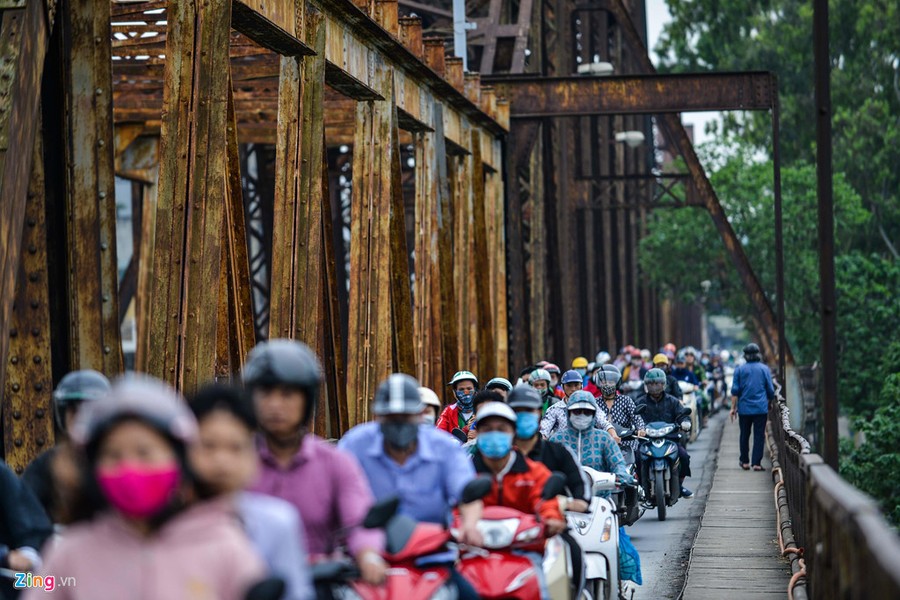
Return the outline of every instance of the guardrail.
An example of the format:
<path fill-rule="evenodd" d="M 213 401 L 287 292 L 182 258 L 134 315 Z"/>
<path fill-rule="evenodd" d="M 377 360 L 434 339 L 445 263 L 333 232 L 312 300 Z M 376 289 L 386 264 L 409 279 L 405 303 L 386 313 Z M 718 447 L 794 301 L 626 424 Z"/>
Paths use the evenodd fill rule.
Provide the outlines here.
<path fill-rule="evenodd" d="M 769 415 L 768 439 L 775 483 L 775 498 L 778 515 L 778 534 L 782 555 L 791 559 L 792 576 L 788 591 L 789 598 L 841 599 L 850 598 L 900 598 L 900 539 L 884 518 L 875 501 L 844 480 L 816 454 L 812 453 L 808 442 L 791 428 L 788 409 L 781 393 L 781 388 L 776 381 L 776 401 L 771 404 Z"/>

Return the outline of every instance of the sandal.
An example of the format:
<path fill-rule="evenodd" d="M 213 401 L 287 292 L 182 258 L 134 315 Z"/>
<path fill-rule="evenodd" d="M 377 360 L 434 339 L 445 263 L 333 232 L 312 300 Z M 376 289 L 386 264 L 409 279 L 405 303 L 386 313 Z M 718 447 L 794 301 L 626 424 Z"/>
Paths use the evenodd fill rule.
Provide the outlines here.
<path fill-rule="evenodd" d="M 751 468 L 755 471 L 763 471 L 766 469 L 760 465 L 755 465 Z"/>
<path fill-rule="evenodd" d="M 744 470 L 748 470 L 750 469 L 750 465 L 747 463 L 740 463 L 741 468 Z"/>

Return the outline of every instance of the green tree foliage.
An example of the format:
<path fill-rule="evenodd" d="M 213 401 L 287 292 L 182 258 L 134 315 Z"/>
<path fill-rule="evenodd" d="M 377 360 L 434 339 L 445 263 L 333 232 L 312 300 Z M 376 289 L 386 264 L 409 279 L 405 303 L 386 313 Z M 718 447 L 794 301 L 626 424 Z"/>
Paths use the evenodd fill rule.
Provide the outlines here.
<path fill-rule="evenodd" d="M 900 57 L 900 0 L 868 1 L 836 0 L 830 1 L 831 36 L 834 170 L 843 173 L 862 199 L 865 207 L 877 217 L 857 233 L 856 248 L 869 252 L 887 252 L 896 258 L 900 236 Z M 662 71 L 676 72 L 706 70 L 769 70 L 778 75 L 782 118 L 781 142 L 784 164 L 813 161 L 815 136 L 812 22 L 812 3 L 804 0 L 666 0 L 673 20 L 665 26 L 656 48 Z M 769 115 L 761 113 L 733 113 L 724 121 L 724 132 L 765 153 L 771 152 Z"/>

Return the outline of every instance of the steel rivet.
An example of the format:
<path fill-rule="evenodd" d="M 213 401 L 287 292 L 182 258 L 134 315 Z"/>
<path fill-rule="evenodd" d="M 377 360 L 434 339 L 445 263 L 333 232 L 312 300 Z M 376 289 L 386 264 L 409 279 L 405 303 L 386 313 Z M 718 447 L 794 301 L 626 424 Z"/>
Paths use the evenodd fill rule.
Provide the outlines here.
<path fill-rule="evenodd" d="M 102 298 L 103 302 L 108 302 L 110 298 L 109 294 L 103 294 Z"/>
<path fill-rule="evenodd" d="M 106 193 L 105 191 L 101 191 L 98 193 L 98 197 L 101 199 L 105 199 L 106 197 Z"/>
<path fill-rule="evenodd" d="M 39 446 L 43 446 L 45 443 L 45 439 L 41 437 L 36 439 L 36 444 Z"/>
<path fill-rule="evenodd" d="M 101 43 L 102 40 L 101 37 L 97 36 L 99 37 L 95 37 L 95 43 Z"/>
<path fill-rule="evenodd" d="M 36 225 L 36 221 L 34 219 L 30 218 L 27 220 L 27 224 L 29 227 L 33 227 Z"/>
<path fill-rule="evenodd" d="M 104 346 L 103 350 L 105 354 L 109 354 L 111 351 L 111 350 L 110 346 L 106 345 L 108 346 Z"/>
<path fill-rule="evenodd" d="M 45 414 L 45 413 L 44 409 L 37 409 L 35 412 L 36 419 L 37 418 L 43 418 Z"/>
<path fill-rule="evenodd" d="M 13 383 L 11 387 L 13 391 L 14 392 L 18 392 L 20 388 L 20 385 L 17 383 Z"/>
<path fill-rule="evenodd" d="M 33 358 L 33 362 L 36 364 L 40 364 L 42 360 L 40 356 L 34 356 Z"/>
<path fill-rule="evenodd" d="M 23 445 L 23 440 L 20 438 L 18 438 L 14 440 L 14 442 L 15 446 L 20 447 Z"/>
<path fill-rule="evenodd" d="M 19 360 L 17 356 L 14 356 L 10 358 L 11 365 L 12 364 L 18 364 Z"/>
<path fill-rule="evenodd" d="M 30 305 L 32 309 L 37 309 L 39 306 L 39 302 L 36 300 L 32 300 L 30 303 Z"/>
<path fill-rule="evenodd" d="M 39 277 L 37 273 L 31 273 L 29 276 L 29 280 L 32 282 L 34 282 L 38 281 Z"/>
<path fill-rule="evenodd" d="M 13 418 L 18 420 L 19 419 L 21 418 L 21 411 L 17 410 L 13 412 Z"/>
<path fill-rule="evenodd" d="M 9 333 L 10 337 L 13 338 L 17 337 L 17 329 L 11 329 Z"/>
<path fill-rule="evenodd" d="M 104 147 L 105 145 L 105 141 L 101 139 L 101 140 L 98 141 L 98 146 L 100 147 Z"/>
<path fill-rule="evenodd" d="M 30 246 L 29 244 L 28 250 L 30 254 L 35 254 L 37 251 L 37 249 L 35 245 L 31 244 Z"/>
<path fill-rule="evenodd" d="M 35 327 L 36 328 L 32 328 L 31 332 L 34 337 L 36 337 L 40 335 L 40 331 L 39 329 Z"/>
<path fill-rule="evenodd" d="M 95 94 L 99 96 L 102 95 L 103 92 L 101 88 L 96 88 L 95 90 Z"/>
<path fill-rule="evenodd" d="M 34 384 L 34 389 L 39 392 L 42 391 L 43 387 L 44 387 L 42 383 L 38 383 Z"/>
<path fill-rule="evenodd" d="M 108 249 L 108 245 L 105 241 L 100 244 L 101 250 L 106 250 Z"/>
<path fill-rule="evenodd" d="M 171 372 L 169 373 L 174 373 L 175 370 L 174 367 L 170 367 L 169 371 Z"/>
<path fill-rule="evenodd" d="M 24 471 L 24 467 L 20 466 L 16 466 L 15 470 L 17 474 L 21 475 Z"/>

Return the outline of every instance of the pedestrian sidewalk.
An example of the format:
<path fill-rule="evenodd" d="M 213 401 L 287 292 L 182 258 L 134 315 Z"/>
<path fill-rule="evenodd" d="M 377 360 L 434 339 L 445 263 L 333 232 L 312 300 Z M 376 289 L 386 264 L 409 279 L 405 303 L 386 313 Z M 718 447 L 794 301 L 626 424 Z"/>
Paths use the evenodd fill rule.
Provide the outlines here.
<path fill-rule="evenodd" d="M 780 557 L 777 537 L 774 496 L 774 487 L 771 476 L 771 464 L 767 451 L 763 459 L 764 472 L 744 471 L 739 464 L 739 425 L 728 421 L 723 432 L 718 458 L 718 462 L 707 504 L 692 551 L 683 600 L 727 599 L 731 600 L 771 598 L 782 598 L 786 597 L 790 574 L 790 563 Z"/>

